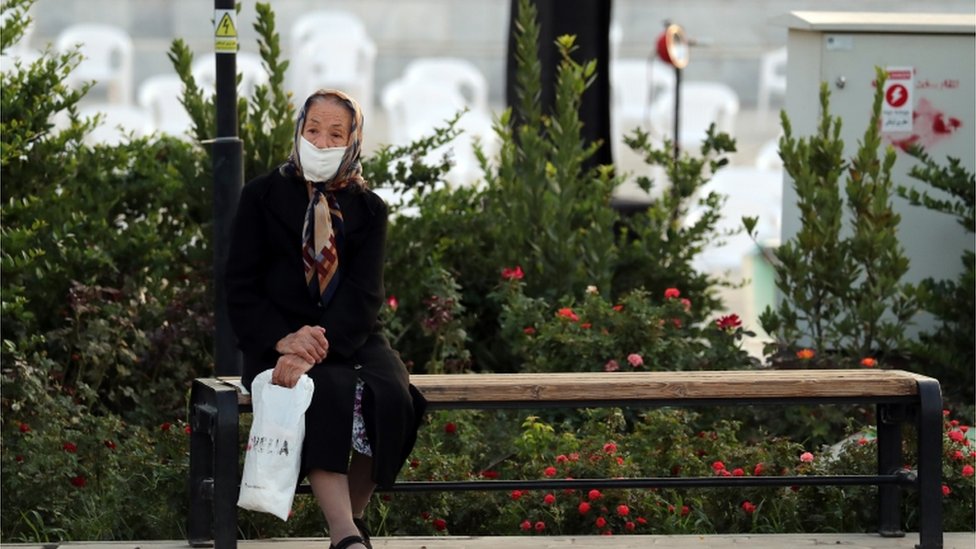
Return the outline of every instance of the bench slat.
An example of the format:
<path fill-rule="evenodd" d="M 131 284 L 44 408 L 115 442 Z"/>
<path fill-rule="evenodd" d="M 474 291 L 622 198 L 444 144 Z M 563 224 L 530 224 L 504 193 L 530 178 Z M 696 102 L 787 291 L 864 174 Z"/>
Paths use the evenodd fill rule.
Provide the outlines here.
<path fill-rule="evenodd" d="M 411 375 L 411 381 L 431 403 L 491 402 L 496 403 L 542 402 L 618 401 L 622 404 L 632 401 L 691 399 L 724 400 L 801 398 L 806 399 L 824 398 L 913 396 L 918 394 L 918 381 L 927 377 L 901 370 L 852 370 L 752 370 L 730 371 L 536 373 L 501 374 L 481 373 L 472 375 L 456 374 L 431 374 Z M 250 404 L 249 395 L 241 395 L 240 404 Z M 240 378 L 221 378 L 226 381 L 235 381 Z"/>

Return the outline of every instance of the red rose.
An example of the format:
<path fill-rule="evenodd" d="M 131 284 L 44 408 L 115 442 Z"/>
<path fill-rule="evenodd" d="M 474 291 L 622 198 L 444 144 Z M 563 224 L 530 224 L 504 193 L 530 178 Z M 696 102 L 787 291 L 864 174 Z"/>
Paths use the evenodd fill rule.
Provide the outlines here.
<path fill-rule="evenodd" d="M 581 502 L 578 507 L 578 512 L 581 514 L 587 514 L 591 509 L 591 505 L 587 502 Z"/>
<path fill-rule="evenodd" d="M 682 505 L 681 510 L 681 516 L 687 516 L 690 512 L 690 507 L 686 505 Z"/>
<path fill-rule="evenodd" d="M 867 368 L 874 368 L 877 364 L 877 360 L 871 357 L 866 357 L 860 360 L 860 365 Z"/>
<path fill-rule="evenodd" d="M 186 425 L 184 429 L 185 434 L 190 435 L 192 434 L 192 430 L 190 425 Z"/>
<path fill-rule="evenodd" d="M 667 288 L 664 293 L 664 298 L 668 299 L 680 298 L 680 291 L 676 288 Z"/>
<path fill-rule="evenodd" d="M 497 471 L 491 470 L 481 471 L 481 475 L 483 478 L 490 479 L 496 479 L 499 477 L 499 473 Z"/>
<path fill-rule="evenodd" d="M 744 476 L 744 470 L 741 468 L 735 468 L 732 472 L 732 476 Z"/>
<path fill-rule="evenodd" d="M 754 472 L 752 473 L 756 476 L 759 476 L 764 471 L 764 467 L 762 463 L 757 463 L 754 468 Z"/>
<path fill-rule="evenodd" d="M 714 461 L 712 465 L 713 470 L 717 473 L 725 469 L 725 464 L 721 461 Z"/>
<path fill-rule="evenodd" d="M 551 505 L 555 503 L 556 499 L 554 495 L 550 493 L 545 495 L 543 500 L 544 504 Z"/>
<path fill-rule="evenodd" d="M 532 524 L 527 519 L 520 523 L 520 529 L 524 531 L 528 531 L 532 528 Z"/>
<path fill-rule="evenodd" d="M 116 445 L 113 441 L 109 440 L 104 440 L 104 445 L 108 448 L 112 450 L 116 449 Z"/>
<path fill-rule="evenodd" d="M 974 470 L 973 466 L 967 464 L 962 468 L 961 472 L 962 476 L 966 477 L 970 477 L 974 475 Z"/>
<path fill-rule="evenodd" d="M 952 454 L 952 459 L 960 461 L 965 459 L 965 457 L 961 450 L 957 450 Z"/>
<path fill-rule="evenodd" d="M 169 422 L 165 422 L 160 425 L 160 429 L 165 432 L 171 431 L 170 430 L 173 425 Z"/>
<path fill-rule="evenodd" d="M 941 487 L 943 496 L 948 496 L 951 494 L 951 490 L 949 486 L 943 483 Z"/>
<path fill-rule="evenodd" d="M 87 482 L 87 478 L 82 475 L 78 475 L 70 479 L 70 483 L 74 486 L 80 488 L 86 487 Z"/>
<path fill-rule="evenodd" d="M 569 458 L 565 455 L 561 454 L 556 457 L 556 463 L 563 463 L 569 461 Z"/>
<path fill-rule="evenodd" d="M 444 429 L 445 433 L 450 434 L 454 434 L 457 430 L 457 425 L 452 422 L 447 422 L 444 427 Z"/>
<path fill-rule="evenodd" d="M 630 512 L 630 510 L 628 506 L 624 504 L 621 504 L 617 506 L 616 511 L 619 516 L 628 516 Z"/>
<path fill-rule="evenodd" d="M 420 466 L 420 462 L 416 459 L 412 459 L 410 462 L 409 466 L 414 469 L 419 467 Z"/>
<path fill-rule="evenodd" d="M 647 520 L 643 517 L 638 517 L 636 520 L 637 523 L 642 525 L 646 525 L 647 524 Z"/>
<path fill-rule="evenodd" d="M 625 529 L 629 531 L 634 531 L 636 527 L 635 523 L 631 521 L 627 521 L 625 524 Z"/>
<path fill-rule="evenodd" d="M 534 327 L 530 326 L 523 329 L 523 333 L 530 336 L 535 334 L 536 333 L 536 329 Z"/>
<path fill-rule="evenodd" d="M 535 531 L 537 532 L 541 532 L 545 530 L 545 523 L 542 521 L 537 521 L 534 526 Z"/>
<path fill-rule="evenodd" d="M 514 268 L 503 268 L 501 277 L 506 280 L 522 280 L 524 277 L 524 273 L 519 265 Z"/>
<path fill-rule="evenodd" d="M 556 316 L 561 318 L 565 318 L 574 322 L 579 321 L 579 317 L 575 314 L 571 308 L 566 307 L 558 310 Z"/>
<path fill-rule="evenodd" d="M 718 329 L 725 331 L 733 331 L 742 325 L 741 319 L 735 314 L 732 314 L 723 316 L 716 320 L 716 325 Z"/>
<path fill-rule="evenodd" d="M 420 515 L 423 520 L 426 521 L 430 519 L 430 513 L 426 511 L 422 511 Z"/>
<path fill-rule="evenodd" d="M 602 495 L 600 491 L 596 489 L 593 489 L 588 492 L 588 500 L 593 501 L 598 499 L 603 496 Z"/>
<path fill-rule="evenodd" d="M 17 463 L 23 463 L 25 459 L 23 455 L 17 455 L 15 458 L 15 459 Z"/>
<path fill-rule="evenodd" d="M 434 519 L 432 523 L 434 528 L 439 531 L 442 531 L 446 529 L 447 525 L 446 521 L 444 519 L 438 518 Z"/>
<path fill-rule="evenodd" d="M 394 311 L 398 310 L 398 301 L 396 297 L 391 295 L 387 300 L 387 304 L 390 309 Z"/>
<path fill-rule="evenodd" d="M 607 442 L 603 447 L 604 452 L 608 454 L 614 454 L 617 450 L 617 445 L 613 442 Z"/>
<path fill-rule="evenodd" d="M 25 423 L 21 422 L 19 425 L 19 431 L 22 433 L 27 433 L 31 431 L 31 429 L 29 425 Z"/>
<path fill-rule="evenodd" d="M 546 477 L 552 477 L 556 475 L 557 471 L 555 467 L 551 466 L 547 467 L 546 467 L 543 473 Z"/>
<path fill-rule="evenodd" d="M 523 492 L 519 490 L 513 490 L 510 495 L 511 499 L 515 501 L 518 501 L 523 496 Z"/>
<path fill-rule="evenodd" d="M 602 528 L 606 526 L 607 522 L 605 518 L 601 517 L 598 517 L 595 522 L 595 524 L 598 528 Z"/>
<path fill-rule="evenodd" d="M 69 453 L 76 453 L 77 451 L 77 445 L 71 442 L 67 442 L 63 443 L 63 450 Z"/>
<path fill-rule="evenodd" d="M 956 442 L 962 442 L 966 435 L 962 431 L 956 430 L 952 430 L 947 433 L 947 435 L 950 439 Z"/>
<path fill-rule="evenodd" d="M 741 507 L 745 513 L 750 514 L 751 514 L 756 510 L 756 506 L 747 500 L 747 501 L 742 502 Z"/>
<path fill-rule="evenodd" d="M 613 310 L 617 312 L 620 312 L 624 309 L 623 305 L 617 305 L 613 306 L 612 309 Z"/>

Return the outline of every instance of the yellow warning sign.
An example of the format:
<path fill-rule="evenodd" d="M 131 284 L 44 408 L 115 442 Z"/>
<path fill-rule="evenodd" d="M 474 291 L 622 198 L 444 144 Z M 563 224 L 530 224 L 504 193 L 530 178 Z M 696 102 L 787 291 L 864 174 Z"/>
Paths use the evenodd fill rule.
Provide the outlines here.
<path fill-rule="evenodd" d="M 238 48 L 237 32 L 235 20 L 236 14 L 234 9 L 222 9 L 220 10 L 215 10 L 215 53 L 236 53 Z"/>

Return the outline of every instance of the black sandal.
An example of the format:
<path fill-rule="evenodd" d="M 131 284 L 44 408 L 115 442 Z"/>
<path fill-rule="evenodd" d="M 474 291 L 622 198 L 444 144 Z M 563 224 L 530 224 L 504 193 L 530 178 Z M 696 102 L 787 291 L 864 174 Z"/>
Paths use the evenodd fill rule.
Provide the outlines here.
<path fill-rule="evenodd" d="M 357 527 L 363 540 L 363 544 L 368 548 L 366 549 L 373 549 L 370 541 L 371 533 L 368 527 L 365 522 L 363 518 L 354 517 L 353 520 L 354 523 Z"/>
<path fill-rule="evenodd" d="M 351 535 L 353 536 L 348 536 L 339 541 L 338 545 L 334 545 L 330 544 L 330 549 L 348 549 L 348 547 L 356 543 L 360 543 L 369 547 L 365 540 L 361 536 Z"/>

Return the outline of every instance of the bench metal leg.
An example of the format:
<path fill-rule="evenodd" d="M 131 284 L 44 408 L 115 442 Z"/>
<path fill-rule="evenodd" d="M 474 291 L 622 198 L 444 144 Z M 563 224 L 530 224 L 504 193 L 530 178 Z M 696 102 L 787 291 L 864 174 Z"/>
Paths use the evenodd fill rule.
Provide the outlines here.
<path fill-rule="evenodd" d="M 196 379 L 191 389 L 190 408 L 191 439 L 190 444 L 190 506 L 187 526 L 188 542 L 192 547 L 209 546 L 212 539 L 216 549 L 236 549 L 237 519 L 236 505 L 238 489 L 238 415 L 237 394 L 234 388 L 210 379 Z"/>
<path fill-rule="evenodd" d="M 906 418 L 906 409 L 901 405 L 879 404 L 876 409 L 877 423 L 878 475 L 891 475 L 902 469 L 903 465 L 902 453 L 902 425 Z M 901 527 L 901 487 L 894 485 L 880 485 L 878 489 L 879 521 L 878 532 L 883 537 L 903 537 L 905 534 Z"/>
<path fill-rule="evenodd" d="M 942 504 L 941 477 L 942 444 L 943 440 L 942 399 L 940 387 L 936 380 L 919 380 L 918 385 L 920 405 L 917 421 L 918 439 L 918 479 L 919 501 L 919 524 L 920 542 L 917 549 L 942 549 L 943 545 Z"/>

